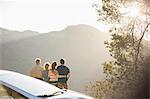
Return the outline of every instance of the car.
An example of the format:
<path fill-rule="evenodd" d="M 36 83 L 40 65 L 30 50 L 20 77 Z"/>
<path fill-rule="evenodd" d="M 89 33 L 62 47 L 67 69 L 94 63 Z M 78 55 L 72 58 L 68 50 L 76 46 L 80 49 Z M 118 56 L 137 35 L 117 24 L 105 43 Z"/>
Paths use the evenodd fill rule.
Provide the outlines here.
<path fill-rule="evenodd" d="M 43 81 L 26 75 L 19 73 L 11 71 L 5 70 L 0 70 L 0 89 L 1 93 L 0 95 L 0 99 L 33 99 L 55 99 L 59 98 L 64 99 L 94 99 L 94 98 L 71 90 L 60 89 L 48 83 Z M 20 98 L 15 98 L 18 97 Z"/>

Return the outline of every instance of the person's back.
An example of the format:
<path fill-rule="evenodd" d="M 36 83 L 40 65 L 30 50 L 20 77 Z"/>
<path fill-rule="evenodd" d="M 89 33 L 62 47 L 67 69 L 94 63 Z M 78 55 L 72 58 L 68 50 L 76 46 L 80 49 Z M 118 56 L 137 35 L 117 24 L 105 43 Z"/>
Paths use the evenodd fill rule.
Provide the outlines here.
<path fill-rule="evenodd" d="M 57 86 L 58 78 L 58 72 L 55 68 L 57 64 L 55 61 L 54 63 L 52 63 L 51 71 L 50 69 L 48 74 L 49 78 L 49 83 L 54 85 Z"/>
<path fill-rule="evenodd" d="M 58 72 L 55 70 L 50 70 L 48 74 L 50 78 L 49 81 L 50 82 L 54 82 L 58 81 Z"/>
<path fill-rule="evenodd" d="M 67 76 L 69 72 L 69 71 L 68 67 L 60 65 L 61 66 L 58 66 L 56 70 L 59 72 L 57 73 L 61 76 L 65 76 L 64 77 L 60 77 L 58 80 L 58 82 L 67 83 L 68 78 L 67 77 Z"/>
<path fill-rule="evenodd" d="M 57 69 L 55 70 L 57 70 L 59 75 L 58 82 L 58 86 L 59 88 L 63 88 L 67 89 L 68 88 L 67 83 L 68 78 L 69 80 L 70 75 L 70 71 L 68 67 L 66 66 L 64 66 L 65 61 L 62 59 L 60 61 L 61 65 L 57 67 Z"/>
<path fill-rule="evenodd" d="M 31 72 L 31 76 L 38 79 L 42 79 L 43 78 L 42 75 L 43 68 L 40 66 L 36 66 L 32 68 Z"/>
<path fill-rule="evenodd" d="M 35 60 L 37 66 L 34 66 L 31 70 L 31 76 L 38 79 L 42 80 L 43 79 L 42 76 L 42 72 L 44 69 L 40 66 L 41 60 L 39 58 Z"/>
<path fill-rule="evenodd" d="M 46 62 L 44 66 L 45 68 L 46 69 L 42 71 L 42 76 L 44 81 L 48 82 L 49 81 L 49 77 L 48 76 L 50 63 L 48 62 Z"/>

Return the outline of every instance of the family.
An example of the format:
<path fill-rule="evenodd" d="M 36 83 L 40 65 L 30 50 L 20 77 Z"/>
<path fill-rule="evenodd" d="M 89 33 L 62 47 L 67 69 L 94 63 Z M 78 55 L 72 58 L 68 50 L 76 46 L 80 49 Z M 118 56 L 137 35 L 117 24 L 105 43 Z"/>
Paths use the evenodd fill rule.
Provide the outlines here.
<path fill-rule="evenodd" d="M 40 58 L 36 58 L 35 61 L 36 66 L 34 66 L 31 70 L 31 76 L 38 79 L 45 81 L 59 88 L 63 89 L 65 89 L 63 88 L 68 89 L 67 82 L 70 76 L 70 71 L 68 67 L 63 64 L 65 64 L 65 60 L 64 59 L 60 59 L 60 64 L 61 65 L 57 66 L 57 62 L 53 62 L 51 65 L 49 62 L 44 63 L 44 66 L 41 65 L 41 60 Z"/>

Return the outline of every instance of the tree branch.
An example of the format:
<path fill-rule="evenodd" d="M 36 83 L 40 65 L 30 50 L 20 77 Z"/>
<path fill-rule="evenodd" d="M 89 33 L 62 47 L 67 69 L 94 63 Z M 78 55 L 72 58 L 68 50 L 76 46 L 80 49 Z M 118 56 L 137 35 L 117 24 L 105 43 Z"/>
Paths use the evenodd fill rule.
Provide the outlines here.
<path fill-rule="evenodd" d="M 137 46 L 138 48 L 137 47 L 137 52 L 135 56 L 135 66 L 136 66 L 138 58 L 138 57 L 140 50 L 140 45 L 145 33 L 147 29 L 150 24 L 150 23 L 148 23 L 145 28 L 143 32 L 141 37 L 140 38 Z"/>

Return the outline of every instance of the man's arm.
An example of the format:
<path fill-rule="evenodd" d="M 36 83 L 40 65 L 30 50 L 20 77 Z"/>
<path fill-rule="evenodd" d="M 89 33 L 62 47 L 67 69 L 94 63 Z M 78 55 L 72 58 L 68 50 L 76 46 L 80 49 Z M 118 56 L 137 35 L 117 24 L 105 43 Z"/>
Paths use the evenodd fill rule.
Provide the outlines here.
<path fill-rule="evenodd" d="M 66 77 L 66 75 L 59 75 L 58 78 L 62 78 Z"/>
<path fill-rule="evenodd" d="M 67 76 L 67 79 L 71 78 L 70 77 L 70 71 Z"/>
<path fill-rule="evenodd" d="M 67 77 L 67 81 L 70 77 L 70 72 L 69 68 L 67 68 L 68 70 L 68 74 L 66 75 Z"/>

